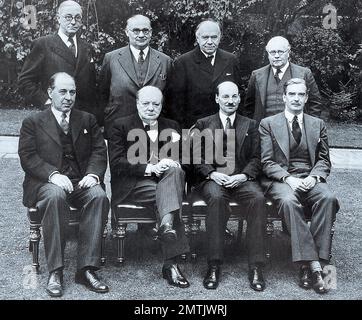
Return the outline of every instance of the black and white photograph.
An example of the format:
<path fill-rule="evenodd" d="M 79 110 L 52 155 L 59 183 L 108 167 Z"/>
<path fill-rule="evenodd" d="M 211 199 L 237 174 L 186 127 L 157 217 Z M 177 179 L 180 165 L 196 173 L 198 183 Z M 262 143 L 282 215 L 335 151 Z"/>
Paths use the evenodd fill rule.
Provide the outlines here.
<path fill-rule="evenodd" d="M 362 0 L 352 0 L 0 0 L 0 300 L 47 301 L 96 300 L 121 302 L 127 318 L 215 317 L 233 319 L 237 313 L 237 302 L 255 300 L 281 301 L 292 300 L 362 300 Z"/>

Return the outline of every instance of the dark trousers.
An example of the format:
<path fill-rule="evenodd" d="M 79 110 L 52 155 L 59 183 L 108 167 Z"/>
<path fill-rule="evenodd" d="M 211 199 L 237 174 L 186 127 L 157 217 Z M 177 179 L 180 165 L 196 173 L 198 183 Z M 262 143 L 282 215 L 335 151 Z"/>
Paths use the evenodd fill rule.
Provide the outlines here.
<path fill-rule="evenodd" d="M 66 223 L 66 218 L 69 214 L 69 205 L 76 207 L 81 209 L 80 217 L 77 262 L 77 269 L 79 270 L 85 267 L 99 268 L 100 264 L 101 246 L 102 235 L 107 219 L 109 208 L 109 201 L 104 191 L 100 185 L 95 186 L 87 189 L 76 189 L 70 194 L 66 193 L 63 189 L 51 183 L 47 183 L 39 189 L 37 197 L 38 201 L 37 206 L 43 213 L 42 225 L 45 251 L 49 273 L 64 266 L 65 231 Z"/>
<path fill-rule="evenodd" d="M 265 246 L 264 242 L 266 221 L 266 216 L 265 199 L 261 188 L 257 182 L 251 181 L 246 181 L 238 187 L 231 189 L 221 186 L 211 180 L 203 182 L 197 189 L 208 205 L 208 213 L 206 219 L 206 228 L 208 243 L 208 261 L 217 260 L 222 262 L 224 255 L 224 242 L 225 230 L 230 214 L 230 209 L 228 205 L 229 201 L 233 200 L 238 202 L 246 212 L 247 220 L 247 229 L 246 240 L 248 255 L 249 266 L 253 266 L 258 263 L 265 263 Z"/>
<path fill-rule="evenodd" d="M 331 247 L 331 231 L 332 225 L 339 208 L 338 200 L 328 187 L 327 183 L 317 183 L 314 188 L 306 192 L 294 192 L 287 183 L 273 182 L 266 194 L 276 201 L 278 208 L 278 213 L 283 219 L 291 236 L 292 256 L 293 262 L 304 261 L 310 261 L 323 259 L 328 261 Z M 305 219 L 304 210 L 303 206 L 308 206 L 312 212 L 310 228 Z"/>
<path fill-rule="evenodd" d="M 133 189 L 126 201 L 128 201 L 145 206 L 149 206 L 156 214 L 157 221 L 160 223 L 164 215 L 176 211 L 180 213 L 174 216 L 174 228 L 177 233 L 177 239 L 175 242 L 161 244 L 164 259 L 170 259 L 189 251 L 189 245 L 188 240 L 185 234 L 185 230 L 181 215 L 182 204 L 185 181 L 185 176 L 184 171 L 180 168 L 171 168 L 163 173 L 161 177 L 157 178 L 146 177 L 138 182 Z"/>

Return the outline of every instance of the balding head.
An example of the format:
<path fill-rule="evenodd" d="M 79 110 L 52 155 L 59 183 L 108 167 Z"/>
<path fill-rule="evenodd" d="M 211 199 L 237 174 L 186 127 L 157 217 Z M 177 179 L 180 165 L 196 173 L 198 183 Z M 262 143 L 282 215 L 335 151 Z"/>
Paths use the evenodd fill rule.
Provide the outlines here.
<path fill-rule="evenodd" d="M 81 7 L 77 2 L 73 1 L 64 1 L 59 5 L 57 13 L 57 18 L 59 25 L 60 31 L 67 36 L 74 36 L 74 34 L 78 32 L 82 24 L 82 11 Z"/>
<path fill-rule="evenodd" d="M 151 23 L 149 18 L 145 16 L 141 15 L 135 15 L 127 20 L 126 31 L 125 29 L 126 34 L 129 39 L 129 44 L 135 48 L 139 50 L 143 50 L 148 46 L 151 39 L 152 33 Z"/>
<path fill-rule="evenodd" d="M 284 67 L 287 63 L 289 59 L 289 54 L 291 46 L 290 46 L 289 42 L 286 38 L 279 36 L 277 36 L 270 39 L 266 46 L 266 51 L 268 52 L 268 56 L 270 64 L 275 68 L 279 69 Z"/>
<path fill-rule="evenodd" d="M 215 21 L 211 20 L 207 20 L 200 23 L 197 27 L 195 32 L 197 41 L 201 51 L 208 55 L 213 55 L 217 49 L 219 45 L 221 37 L 221 30 L 219 24 Z"/>
<path fill-rule="evenodd" d="M 150 123 L 150 121 L 156 120 L 159 116 L 162 109 L 162 104 L 163 96 L 162 92 L 159 88 L 152 86 L 145 86 L 138 91 L 136 97 L 137 101 L 137 107 L 138 113 L 142 121 L 147 122 L 145 123 Z"/>
<path fill-rule="evenodd" d="M 215 99 L 216 103 L 220 106 L 220 111 L 226 115 L 229 116 L 236 112 L 238 108 L 240 102 L 240 98 L 239 91 L 237 86 L 234 82 L 228 81 L 227 81 L 220 83 L 217 87 L 217 93 Z"/>

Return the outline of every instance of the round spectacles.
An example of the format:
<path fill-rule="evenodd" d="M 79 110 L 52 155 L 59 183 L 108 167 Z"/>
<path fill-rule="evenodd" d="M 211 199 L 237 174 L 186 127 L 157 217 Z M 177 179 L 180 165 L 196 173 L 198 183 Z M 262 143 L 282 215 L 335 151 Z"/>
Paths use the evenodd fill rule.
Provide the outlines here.
<path fill-rule="evenodd" d="M 280 50 L 275 51 L 277 50 L 268 51 L 268 52 L 271 56 L 275 56 L 277 54 L 280 56 L 284 54 L 290 50 L 288 49 L 284 51 Z"/>
<path fill-rule="evenodd" d="M 78 15 L 74 16 L 70 15 L 64 15 L 66 16 L 62 16 L 67 22 L 71 22 L 73 19 L 77 22 L 81 22 L 82 18 L 82 16 Z"/>
<path fill-rule="evenodd" d="M 139 35 L 142 31 L 143 33 L 143 34 L 147 36 L 148 35 L 151 33 L 152 29 L 140 29 L 137 28 L 133 29 L 127 29 L 136 35 Z"/>

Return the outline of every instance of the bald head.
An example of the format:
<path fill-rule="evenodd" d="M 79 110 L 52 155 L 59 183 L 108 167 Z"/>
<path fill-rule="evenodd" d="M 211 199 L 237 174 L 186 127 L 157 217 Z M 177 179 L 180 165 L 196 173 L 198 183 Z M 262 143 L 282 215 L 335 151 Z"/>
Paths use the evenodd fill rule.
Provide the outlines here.
<path fill-rule="evenodd" d="M 141 15 L 135 15 L 128 19 L 125 32 L 129 40 L 129 44 L 135 48 L 139 50 L 143 50 L 148 46 L 151 39 L 152 34 L 151 23 L 149 18 L 145 16 Z"/>
<path fill-rule="evenodd" d="M 240 102 L 240 98 L 239 91 L 237 85 L 233 82 L 229 81 L 225 81 L 225 82 L 220 83 L 217 88 L 217 93 L 215 99 L 216 103 L 218 103 L 221 112 L 227 116 L 229 116 L 236 112 L 238 108 Z"/>
<path fill-rule="evenodd" d="M 286 38 L 279 36 L 277 36 L 270 39 L 266 46 L 266 51 L 268 52 L 268 56 L 270 64 L 275 68 L 280 69 L 284 67 L 287 63 L 289 59 L 289 54 L 291 46 L 290 46 L 289 42 Z"/>
<path fill-rule="evenodd" d="M 156 120 L 159 116 L 162 109 L 162 105 L 163 95 L 160 89 L 156 87 L 152 86 L 146 86 L 138 90 L 136 100 L 137 98 L 137 107 L 138 113 L 142 121 L 146 123 L 150 123 L 150 121 Z"/>

